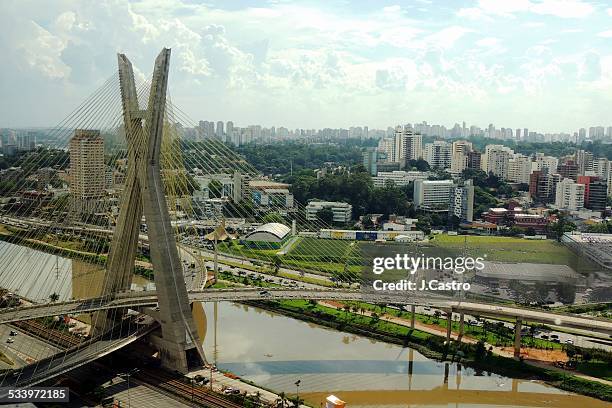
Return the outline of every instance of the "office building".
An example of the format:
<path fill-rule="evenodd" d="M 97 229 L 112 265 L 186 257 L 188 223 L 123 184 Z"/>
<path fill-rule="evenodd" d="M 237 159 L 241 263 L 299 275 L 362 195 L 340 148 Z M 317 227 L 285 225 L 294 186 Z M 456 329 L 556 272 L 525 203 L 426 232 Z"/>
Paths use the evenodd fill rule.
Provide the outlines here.
<path fill-rule="evenodd" d="M 414 203 L 417 208 L 427 210 L 438 211 L 447 210 L 449 205 L 450 193 L 454 185 L 452 180 L 414 180 Z"/>
<path fill-rule="evenodd" d="M 460 221 L 465 222 L 473 222 L 474 192 L 474 188 L 472 180 L 466 180 L 462 185 L 454 186 L 450 189 L 449 208 L 449 216 L 454 215 L 459 218 Z"/>
<path fill-rule="evenodd" d="M 314 221 L 318 220 L 318 212 L 324 209 L 330 209 L 333 214 L 333 223 L 346 223 L 352 220 L 352 205 L 344 202 L 337 202 L 325 201 L 311 200 L 305 208 L 306 210 L 306 221 Z"/>
<path fill-rule="evenodd" d="M 377 175 L 377 161 L 378 157 L 376 148 L 370 147 L 365 149 L 362 153 L 363 160 L 363 164 L 366 170 L 370 175 L 375 176 Z"/>
<path fill-rule="evenodd" d="M 395 171 L 385 172 L 379 171 L 377 175 L 372 178 L 374 186 L 377 187 L 383 187 L 391 182 L 397 187 L 402 187 L 408 185 L 409 183 L 419 179 L 425 180 L 429 176 L 429 172 L 411 171 Z"/>

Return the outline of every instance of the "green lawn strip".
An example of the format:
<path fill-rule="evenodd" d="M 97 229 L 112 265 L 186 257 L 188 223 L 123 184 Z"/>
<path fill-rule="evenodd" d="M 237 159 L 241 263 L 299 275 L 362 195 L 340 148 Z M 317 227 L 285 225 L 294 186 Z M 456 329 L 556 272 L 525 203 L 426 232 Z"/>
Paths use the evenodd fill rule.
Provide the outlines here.
<path fill-rule="evenodd" d="M 464 327 L 464 334 L 476 339 L 497 346 L 512 346 L 514 343 L 514 333 L 509 328 L 491 325 L 486 331 L 482 326 L 472 326 L 465 322 Z M 385 314 L 403 319 L 407 321 L 411 320 L 411 313 L 406 311 L 360 302 L 341 302 L 347 305 L 354 311 L 366 310 L 380 315 Z M 549 341 L 540 339 L 535 339 L 527 335 L 522 337 L 522 344 L 538 348 L 549 349 L 561 349 L 563 345 Z M 415 320 L 424 324 L 434 325 L 446 330 L 447 324 L 446 318 L 442 316 L 438 317 L 416 313 Z M 459 332 L 459 321 L 452 320 L 451 330 L 455 332 Z"/>
<path fill-rule="evenodd" d="M 572 251 L 561 243 L 549 240 L 527 240 L 519 238 L 510 237 L 482 236 L 450 236 L 445 234 L 441 234 L 436 236 L 428 242 L 428 245 L 462 250 L 465 245 L 470 253 L 481 256 L 487 254 L 487 261 L 514 262 L 526 262 L 568 265 L 572 264 L 576 257 Z"/>
<path fill-rule="evenodd" d="M 277 276 L 289 279 L 297 280 L 306 283 L 314 284 L 327 287 L 335 287 L 336 285 L 332 282 L 307 276 L 301 276 L 294 274 L 290 274 L 285 272 L 279 271 Z"/>
<path fill-rule="evenodd" d="M 595 361 L 589 361 L 587 362 L 583 361 L 578 363 L 577 366 L 576 371 L 590 376 L 604 379 L 612 382 L 612 366 L 608 363 L 604 361 Z"/>

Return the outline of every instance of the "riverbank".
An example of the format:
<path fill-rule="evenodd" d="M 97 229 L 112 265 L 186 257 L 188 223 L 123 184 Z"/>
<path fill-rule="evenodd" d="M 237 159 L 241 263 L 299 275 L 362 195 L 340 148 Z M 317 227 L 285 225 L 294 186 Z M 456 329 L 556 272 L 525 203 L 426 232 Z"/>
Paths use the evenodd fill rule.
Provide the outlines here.
<path fill-rule="evenodd" d="M 573 375 L 547 368 L 533 365 L 507 357 L 495 355 L 485 347 L 483 342 L 471 344 L 452 342 L 446 345 L 445 338 L 382 320 L 377 316 L 362 316 L 314 305 L 309 302 L 283 301 L 278 302 L 266 301 L 244 302 L 249 305 L 271 311 L 300 320 L 394 344 L 415 349 L 426 357 L 441 361 L 457 361 L 476 369 L 510 377 L 542 381 L 557 388 L 606 401 L 612 401 L 612 386 L 584 379 Z"/>

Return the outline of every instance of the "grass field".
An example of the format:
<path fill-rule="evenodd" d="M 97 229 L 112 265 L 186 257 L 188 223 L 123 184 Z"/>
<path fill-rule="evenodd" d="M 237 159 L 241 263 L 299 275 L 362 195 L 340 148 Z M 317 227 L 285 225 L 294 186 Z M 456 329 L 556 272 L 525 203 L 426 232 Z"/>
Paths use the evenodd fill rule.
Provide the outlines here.
<path fill-rule="evenodd" d="M 465 245 L 467 252 L 473 256 L 482 256 L 486 253 L 488 261 L 511 262 L 539 263 L 565 265 L 573 265 L 576 261 L 576 255 L 562 244 L 551 240 L 526 240 L 521 238 L 489 236 L 451 236 L 444 234 L 439 234 L 429 241 L 429 245 L 436 247 L 462 251 Z"/>

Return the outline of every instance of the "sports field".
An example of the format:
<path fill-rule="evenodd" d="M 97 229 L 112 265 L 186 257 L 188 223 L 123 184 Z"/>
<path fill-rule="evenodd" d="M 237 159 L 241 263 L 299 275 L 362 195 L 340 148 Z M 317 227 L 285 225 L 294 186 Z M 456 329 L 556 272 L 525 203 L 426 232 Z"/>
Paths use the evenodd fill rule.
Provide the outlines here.
<path fill-rule="evenodd" d="M 566 265 L 573 265 L 576 261 L 576 255 L 563 244 L 550 240 L 528 240 L 520 238 L 489 236 L 451 236 L 444 234 L 438 234 L 427 245 L 440 248 L 445 248 L 462 251 L 465 245 L 466 252 L 472 256 L 486 256 L 488 261 L 511 262 L 538 263 Z"/>

